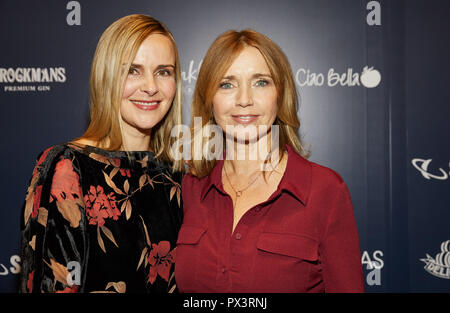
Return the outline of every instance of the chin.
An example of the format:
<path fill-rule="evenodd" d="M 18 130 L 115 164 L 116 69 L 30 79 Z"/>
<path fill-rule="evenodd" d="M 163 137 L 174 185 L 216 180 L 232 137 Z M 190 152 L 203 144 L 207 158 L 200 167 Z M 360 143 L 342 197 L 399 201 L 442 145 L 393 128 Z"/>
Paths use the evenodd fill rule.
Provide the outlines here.
<path fill-rule="evenodd" d="M 142 132 L 148 132 L 155 128 L 155 126 L 158 124 L 154 123 L 156 124 L 146 125 L 144 125 L 137 128 Z"/>
<path fill-rule="evenodd" d="M 133 126 L 135 129 L 143 133 L 146 133 L 152 130 L 157 124 L 158 123 L 152 122 L 149 122 L 145 123 L 135 123 Z"/>

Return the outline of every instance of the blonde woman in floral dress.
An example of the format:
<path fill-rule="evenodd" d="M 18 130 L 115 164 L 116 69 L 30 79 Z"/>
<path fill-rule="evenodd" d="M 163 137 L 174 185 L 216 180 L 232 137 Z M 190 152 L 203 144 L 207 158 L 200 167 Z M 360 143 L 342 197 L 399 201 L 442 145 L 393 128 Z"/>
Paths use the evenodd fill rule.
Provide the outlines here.
<path fill-rule="evenodd" d="M 20 292 L 175 292 L 176 288 L 173 272 L 176 258 L 176 241 L 182 218 L 180 187 L 182 164 L 173 160 L 170 151 L 170 129 L 181 122 L 181 98 L 180 63 L 174 38 L 164 25 L 149 16 L 135 14 L 121 18 L 108 27 L 100 39 L 93 61 L 90 81 L 91 99 L 91 122 L 83 136 L 71 142 L 50 147 L 39 155 L 31 180 L 23 209 L 22 222 L 22 270 L 20 284 Z"/>

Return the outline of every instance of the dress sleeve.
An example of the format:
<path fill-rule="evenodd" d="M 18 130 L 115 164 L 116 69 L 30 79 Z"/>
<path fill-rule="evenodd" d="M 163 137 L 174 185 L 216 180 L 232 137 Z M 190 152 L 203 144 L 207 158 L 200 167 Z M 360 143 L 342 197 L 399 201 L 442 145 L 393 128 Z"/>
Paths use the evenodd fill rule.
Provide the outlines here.
<path fill-rule="evenodd" d="M 364 292 L 364 282 L 362 270 L 360 247 L 355 218 L 354 219 L 353 207 L 349 191 L 345 183 L 341 182 L 338 188 L 337 195 L 331 209 L 328 219 L 326 231 L 320 250 L 322 260 L 323 272 L 325 287 L 325 292 L 354 292 L 359 293 Z"/>
<path fill-rule="evenodd" d="M 40 293 L 45 292 L 76 292 L 81 290 L 86 256 L 86 242 L 84 205 L 79 173 L 73 154 L 58 148 L 52 147 L 40 154 L 33 172 L 22 212 L 21 231 L 21 247 L 22 269 L 20 279 L 20 292 Z"/>

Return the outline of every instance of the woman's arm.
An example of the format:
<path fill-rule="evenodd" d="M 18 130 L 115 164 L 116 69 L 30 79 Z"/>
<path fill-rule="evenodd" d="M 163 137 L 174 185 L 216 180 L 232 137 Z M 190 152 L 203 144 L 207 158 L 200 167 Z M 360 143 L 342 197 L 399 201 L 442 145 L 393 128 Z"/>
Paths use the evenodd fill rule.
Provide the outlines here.
<path fill-rule="evenodd" d="M 22 269 L 20 281 L 20 292 L 76 292 L 81 290 L 85 263 L 87 258 L 84 205 L 80 181 L 79 171 L 73 154 L 56 145 L 41 153 L 33 173 L 24 206 L 21 225 L 22 239 L 21 255 L 22 259 Z"/>
<path fill-rule="evenodd" d="M 338 187 L 335 199 L 332 203 L 326 227 L 326 232 L 321 244 L 320 250 L 322 261 L 325 290 L 327 292 L 364 292 L 364 281 L 362 271 L 360 247 L 356 224 L 353 212 L 353 207 L 349 191 L 345 183 L 341 181 Z"/>

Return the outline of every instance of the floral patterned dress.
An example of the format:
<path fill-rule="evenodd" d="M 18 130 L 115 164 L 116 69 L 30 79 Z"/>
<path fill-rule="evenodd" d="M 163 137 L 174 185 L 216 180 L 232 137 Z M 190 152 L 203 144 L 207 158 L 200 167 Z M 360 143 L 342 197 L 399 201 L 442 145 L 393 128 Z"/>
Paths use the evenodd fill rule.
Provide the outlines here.
<path fill-rule="evenodd" d="M 22 235 L 22 246 L 21 251 L 22 265 L 20 292 L 141 292 L 175 292 L 176 288 L 173 271 L 176 257 L 176 241 L 182 218 L 180 181 L 181 173 L 171 171 L 168 165 L 157 160 L 152 152 L 142 151 L 125 152 L 121 151 L 112 152 L 89 146 L 80 146 L 70 143 L 51 147 L 40 154 L 32 176 L 23 208 L 21 227 Z"/>

